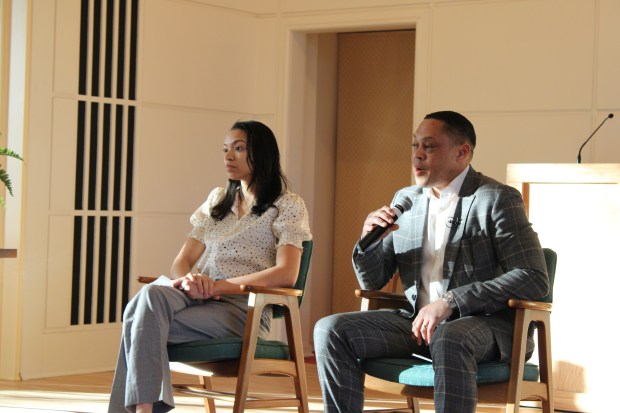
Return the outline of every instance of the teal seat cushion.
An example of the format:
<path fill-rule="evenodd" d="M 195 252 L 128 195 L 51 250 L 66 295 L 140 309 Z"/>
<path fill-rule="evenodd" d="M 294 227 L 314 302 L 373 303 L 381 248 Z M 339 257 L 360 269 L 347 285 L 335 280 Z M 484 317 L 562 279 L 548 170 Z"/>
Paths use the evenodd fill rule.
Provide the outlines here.
<path fill-rule="evenodd" d="M 389 381 L 413 386 L 430 387 L 434 386 L 434 371 L 431 363 L 415 359 L 378 358 L 376 359 L 366 359 L 359 361 L 363 372 L 372 376 Z M 510 364 L 499 362 L 486 362 L 478 365 L 478 373 L 476 379 L 478 383 L 488 383 L 505 382 L 509 380 L 510 368 Z M 539 376 L 539 371 L 538 366 L 526 362 L 524 374 L 525 381 L 537 381 Z"/>
<path fill-rule="evenodd" d="M 226 360 L 238 359 L 241 357 L 242 341 L 242 337 L 234 337 L 230 338 L 222 338 L 196 341 L 180 344 L 168 345 L 168 355 L 170 361 L 181 362 L 202 362 Z M 285 360 L 290 359 L 288 347 L 286 343 L 279 341 L 259 339 L 255 355 L 256 358 L 267 358 Z"/>

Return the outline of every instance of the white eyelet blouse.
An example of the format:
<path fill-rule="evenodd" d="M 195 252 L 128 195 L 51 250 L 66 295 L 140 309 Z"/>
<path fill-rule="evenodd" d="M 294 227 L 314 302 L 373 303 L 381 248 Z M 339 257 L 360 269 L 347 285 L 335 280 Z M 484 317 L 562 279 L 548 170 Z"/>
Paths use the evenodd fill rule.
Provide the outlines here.
<path fill-rule="evenodd" d="M 274 202 L 276 208 L 272 207 L 259 216 L 248 213 L 238 219 L 238 198 L 234 204 L 231 212 L 220 222 L 211 217 L 210 211 L 225 194 L 225 188 L 216 188 L 210 194 L 205 203 L 198 208 L 190 218 L 193 229 L 188 236 L 203 243 L 206 248 L 196 266 L 200 273 L 208 275 L 215 280 L 231 278 L 260 271 L 275 265 L 277 247 L 284 245 L 292 245 L 301 249 L 303 241 L 311 239 L 308 215 L 303 199 L 288 190 Z"/>

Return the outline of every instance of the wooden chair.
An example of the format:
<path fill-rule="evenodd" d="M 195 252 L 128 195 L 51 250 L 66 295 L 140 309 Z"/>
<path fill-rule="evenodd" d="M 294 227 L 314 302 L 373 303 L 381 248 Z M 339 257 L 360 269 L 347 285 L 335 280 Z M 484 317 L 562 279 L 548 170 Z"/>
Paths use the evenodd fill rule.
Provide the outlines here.
<path fill-rule="evenodd" d="M 248 293 L 248 311 L 244 337 L 238 337 L 204 340 L 168 346 L 168 352 L 171 370 L 199 376 L 201 385 L 173 384 L 174 389 L 179 392 L 197 395 L 205 397 L 205 406 L 207 413 L 215 413 L 216 409 L 214 399 L 234 396 L 233 413 L 239 413 L 247 409 L 255 409 L 271 407 L 296 407 L 299 413 L 309 413 L 308 398 L 299 310 L 304 293 L 312 249 L 313 241 L 304 241 L 300 270 L 294 288 L 274 288 L 251 286 L 241 286 L 241 293 Z M 250 379 L 254 375 L 266 375 L 287 376 L 293 379 L 295 398 L 254 398 L 248 395 Z M 258 339 L 261 315 L 264 307 L 272 305 L 274 319 L 284 317 L 288 343 L 279 341 Z M 237 377 L 235 394 L 214 391 L 212 379 L 215 377 Z M 140 282 L 150 283 L 155 278 L 145 277 L 137 277 Z"/>
<path fill-rule="evenodd" d="M 557 259 L 556 253 L 550 249 L 544 249 L 544 253 L 551 286 L 550 293 L 539 301 L 509 300 L 508 305 L 516 310 L 512 355 L 513 363 L 491 362 L 479 364 L 477 377 L 478 387 L 478 403 L 505 404 L 505 412 L 518 412 L 521 400 L 541 400 L 543 413 L 554 413 L 553 397 L 550 316 L 552 305 L 552 291 Z M 406 396 L 409 410 L 415 413 L 420 413 L 419 399 L 433 399 L 434 372 L 431 363 L 411 358 L 403 359 L 378 358 L 360 360 L 360 364 L 365 375 L 365 388 Z M 404 295 L 380 291 L 356 290 L 356 295 L 362 298 L 362 310 L 370 310 L 384 308 L 401 308 L 408 303 Z M 527 334 L 530 323 L 534 323 L 537 328 L 539 366 L 525 362 Z"/>

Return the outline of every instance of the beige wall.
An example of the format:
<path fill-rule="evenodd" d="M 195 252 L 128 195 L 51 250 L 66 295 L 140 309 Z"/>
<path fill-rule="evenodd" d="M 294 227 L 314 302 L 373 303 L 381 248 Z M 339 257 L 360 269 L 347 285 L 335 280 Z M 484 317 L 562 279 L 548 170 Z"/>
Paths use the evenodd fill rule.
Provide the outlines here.
<path fill-rule="evenodd" d="M 503 181 L 507 163 L 574 162 L 579 146 L 606 114 L 620 110 L 620 25 L 620 2 L 613 0 L 278 0 L 147 0 L 141 2 L 138 90 L 139 104 L 136 149 L 136 220 L 134 273 L 156 273 L 166 269 L 189 228 L 187 216 L 224 177 L 218 150 L 225 131 L 238 118 L 256 118 L 270 124 L 279 138 L 286 171 L 293 189 L 307 200 L 317 247 L 311 269 L 310 305 L 305 308 L 305 336 L 310 341 L 312 321 L 328 311 L 331 258 L 331 215 L 334 118 L 329 109 L 334 107 L 334 73 L 333 32 L 402 28 L 416 28 L 416 57 L 414 107 L 414 125 L 429 111 L 443 109 L 461 110 L 475 122 L 479 137 L 473 167 Z M 31 111 L 44 105 L 59 105 L 75 97 L 76 53 L 62 54 L 75 40 L 60 19 L 74 17 L 78 0 L 58 0 L 54 9 L 57 21 L 33 29 L 33 33 L 51 41 L 36 51 L 53 66 L 50 95 L 32 105 Z M 607 123 L 584 151 L 584 162 L 620 162 L 620 122 L 616 118 Z M 51 139 L 51 121 L 46 117 L 33 119 L 30 112 L 30 137 L 24 155 L 32 155 L 38 139 Z M 29 268 L 28 245 L 27 232 L 19 242 L 25 246 L 19 262 L 3 281 L 28 276 L 16 268 Z M 37 194 L 49 181 L 34 181 L 35 173 L 25 174 L 30 181 L 17 182 L 28 194 Z M 0 352 L 16 340 L 14 336 L 2 335 Z M 26 163 L 25 169 L 33 173 L 36 163 Z M 50 0 L 32 0 L 35 8 Z M 31 99 L 43 92 L 33 87 Z M 32 217 L 23 216 L 24 223 L 33 222 Z M 2 307 L 6 314 L 18 309 Z"/>

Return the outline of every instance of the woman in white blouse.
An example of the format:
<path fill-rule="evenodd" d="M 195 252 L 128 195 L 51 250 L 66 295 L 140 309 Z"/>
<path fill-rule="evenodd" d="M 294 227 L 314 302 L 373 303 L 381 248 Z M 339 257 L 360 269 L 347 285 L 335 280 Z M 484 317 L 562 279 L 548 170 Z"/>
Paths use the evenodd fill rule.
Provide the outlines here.
<path fill-rule="evenodd" d="M 190 218 L 193 228 L 172 265 L 170 276 L 173 280 L 169 285 L 147 285 L 128 304 L 124 313 L 123 335 L 108 412 L 167 412 L 174 407 L 166 347 L 168 343 L 178 343 L 220 337 L 238 336 L 243 334 L 247 309 L 247 297 L 227 294 L 238 292 L 240 284 L 279 287 L 290 287 L 295 283 L 300 263 L 302 242 L 311 238 L 306 207 L 301 198 L 287 190 L 286 180 L 281 170 L 277 142 L 271 130 L 265 125 L 256 121 L 236 122 L 224 139 L 224 161 L 229 180 L 227 188 L 216 188 Z M 261 336 L 266 336 L 270 328 L 271 314 L 262 314 Z"/>

